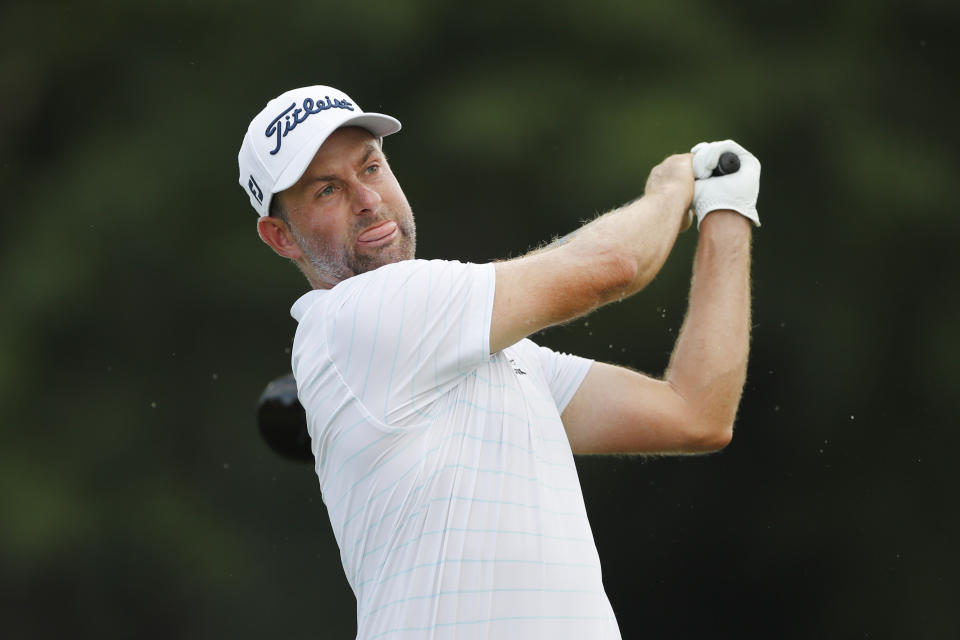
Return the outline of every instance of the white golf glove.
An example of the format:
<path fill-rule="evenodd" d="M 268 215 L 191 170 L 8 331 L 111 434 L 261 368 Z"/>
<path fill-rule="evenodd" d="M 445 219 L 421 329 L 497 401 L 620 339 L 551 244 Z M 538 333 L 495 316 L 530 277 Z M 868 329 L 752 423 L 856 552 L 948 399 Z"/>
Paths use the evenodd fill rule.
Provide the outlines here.
<path fill-rule="evenodd" d="M 760 223 L 756 206 L 759 190 L 759 182 L 761 166 L 757 158 L 737 143 L 729 140 L 718 142 L 700 143 L 692 148 L 693 158 L 692 162 L 695 181 L 693 208 L 696 214 L 698 230 L 704 217 L 709 213 L 716 210 L 733 210 L 748 218 L 759 228 Z M 712 172 L 717 167 L 721 154 L 728 151 L 735 153 L 740 159 L 740 169 L 734 173 L 713 177 Z"/>

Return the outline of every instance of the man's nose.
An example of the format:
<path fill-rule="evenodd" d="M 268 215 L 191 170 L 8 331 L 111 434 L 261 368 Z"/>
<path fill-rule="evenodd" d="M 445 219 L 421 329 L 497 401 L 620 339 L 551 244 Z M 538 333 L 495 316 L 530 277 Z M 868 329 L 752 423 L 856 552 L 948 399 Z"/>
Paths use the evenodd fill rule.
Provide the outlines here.
<path fill-rule="evenodd" d="M 354 186 L 355 200 L 355 205 L 354 210 L 356 214 L 362 214 L 374 211 L 376 207 L 382 200 L 378 192 L 374 189 L 358 181 Z"/>

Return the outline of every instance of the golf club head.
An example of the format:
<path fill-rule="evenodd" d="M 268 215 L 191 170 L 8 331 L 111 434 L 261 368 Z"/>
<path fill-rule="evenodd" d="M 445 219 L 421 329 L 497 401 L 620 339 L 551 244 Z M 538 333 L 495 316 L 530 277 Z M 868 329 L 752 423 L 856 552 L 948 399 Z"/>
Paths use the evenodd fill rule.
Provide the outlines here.
<path fill-rule="evenodd" d="M 257 422 L 262 437 L 273 451 L 290 460 L 301 462 L 312 462 L 314 458 L 304 410 L 298 399 L 296 383 L 292 374 L 286 374 L 275 379 L 266 386 L 257 403 Z"/>

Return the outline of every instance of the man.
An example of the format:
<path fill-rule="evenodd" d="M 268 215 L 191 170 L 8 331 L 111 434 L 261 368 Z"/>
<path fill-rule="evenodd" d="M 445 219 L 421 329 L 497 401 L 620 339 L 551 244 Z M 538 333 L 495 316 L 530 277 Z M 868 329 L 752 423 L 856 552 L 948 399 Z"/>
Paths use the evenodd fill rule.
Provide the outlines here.
<path fill-rule="evenodd" d="M 382 151 L 382 137 L 399 131 L 400 123 L 388 116 L 364 113 L 344 92 L 317 85 L 290 91 L 271 101 L 250 124 L 239 155 L 240 181 L 259 216 L 258 235 L 279 254 L 295 262 L 314 289 L 295 302 L 291 313 L 299 322 L 291 357 L 300 399 L 306 409 L 317 473 L 346 574 L 357 599 L 358 638 L 619 639 L 614 613 L 603 590 L 599 561 L 579 486 L 572 453 L 713 451 L 728 444 L 745 377 L 750 327 L 749 271 L 751 220 L 755 223 L 760 166 L 756 158 L 731 141 L 698 145 L 692 154 L 672 156 L 651 171 L 642 198 L 598 218 L 556 244 L 517 259 L 489 264 L 414 260 L 415 229 L 412 211 Z M 527 336 L 639 291 L 656 275 L 688 217 L 692 203 L 700 232 L 688 313 L 663 380 L 536 346 Z M 742 163 L 738 173 L 710 178 L 723 151 L 735 151 Z"/>

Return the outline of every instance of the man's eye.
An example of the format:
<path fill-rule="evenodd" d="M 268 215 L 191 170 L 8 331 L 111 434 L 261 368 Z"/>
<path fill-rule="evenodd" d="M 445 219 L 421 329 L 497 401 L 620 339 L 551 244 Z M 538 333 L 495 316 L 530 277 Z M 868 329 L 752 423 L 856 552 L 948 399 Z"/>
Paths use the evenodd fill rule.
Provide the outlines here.
<path fill-rule="evenodd" d="M 318 195 L 320 197 L 332 195 L 336 189 L 332 185 L 328 185 L 319 192 Z"/>
<path fill-rule="evenodd" d="M 378 172 L 379 170 L 379 165 L 374 164 L 367 167 L 366 172 L 368 174 L 374 174 Z"/>

